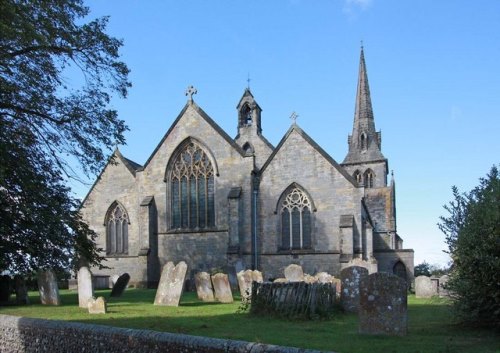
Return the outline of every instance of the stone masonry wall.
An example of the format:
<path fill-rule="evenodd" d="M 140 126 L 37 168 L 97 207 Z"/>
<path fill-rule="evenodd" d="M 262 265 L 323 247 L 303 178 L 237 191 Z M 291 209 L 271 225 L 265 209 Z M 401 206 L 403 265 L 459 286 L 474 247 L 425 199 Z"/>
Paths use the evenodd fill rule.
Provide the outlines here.
<path fill-rule="evenodd" d="M 210 338 L 168 333 L 163 333 L 146 330 L 137 330 L 51 320 L 24 318 L 4 315 L 0 315 L 0 353 L 14 353 L 49 352 L 54 353 L 73 352 L 116 353 L 120 352 L 137 353 L 173 353 L 181 352 L 185 353 L 196 352 L 218 353 L 219 352 L 238 353 L 253 352 L 314 353 L 319 351 L 239 341 Z"/>

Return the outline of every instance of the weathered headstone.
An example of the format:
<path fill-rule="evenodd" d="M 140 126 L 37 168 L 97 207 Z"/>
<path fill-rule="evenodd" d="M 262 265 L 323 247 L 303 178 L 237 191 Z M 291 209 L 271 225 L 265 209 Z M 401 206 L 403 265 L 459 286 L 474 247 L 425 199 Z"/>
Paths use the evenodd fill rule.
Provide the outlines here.
<path fill-rule="evenodd" d="M 407 325 L 408 321 L 407 314 L 407 285 L 405 280 L 395 275 L 387 273 L 374 273 L 362 279 L 360 285 L 360 306 L 359 311 L 360 333 L 369 334 L 395 335 L 402 336 L 407 334 Z"/>
<path fill-rule="evenodd" d="M 94 293 L 93 292 L 93 285 L 92 276 L 90 271 L 88 267 L 82 265 L 78 271 L 77 275 L 78 287 L 78 291 L 79 307 L 84 308 L 88 308 L 88 300 L 93 297 Z"/>
<path fill-rule="evenodd" d="M 415 292 L 416 298 L 430 298 L 438 294 L 436 288 L 435 284 L 433 283 L 429 277 L 425 276 L 422 275 L 415 278 Z"/>
<path fill-rule="evenodd" d="M 0 275 L 0 302 L 8 302 L 11 292 L 11 280 L 10 276 L 6 275 L 2 275 L 1 277 Z"/>
<path fill-rule="evenodd" d="M 15 285 L 16 301 L 17 305 L 25 305 L 29 304 L 28 289 L 27 291 L 26 281 L 20 276 L 16 276 L 15 279 Z"/>
<path fill-rule="evenodd" d="M 332 284 L 334 284 L 336 289 L 336 293 L 337 299 L 340 299 L 342 290 L 342 284 L 341 279 L 333 277 L 332 280 Z"/>
<path fill-rule="evenodd" d="M 195 282 L 197 294 L 198 298 L 204 302 L 211 302 L 215 301 L 214 293 L 212 284 L 210 274 L 206 272 L 199 272 L 195 274 Z"/>
<path fill-rule="evenodd" d="M 446 286 L 447 286 L 447 282 L 449 281 L 449 277 L 448 275 L 444 275 L 439 278 L 439 296 L 442 297 L 447 297 L 449 296 L 449 292 Z"/>
<path fill-rule="evenodd" d="M 305 283 L 309 283 L 310 284 L 315 283 L 317 282 L 317 278 L 309 274 L 304 274 L 303 280 Z"/>
<path fill-rule="evenodd" d="M 178 306 L 179 304 L 183 290 L 187 269 L 187 264 L 183 261 L 179 262 L 175 267 L 171 261 L 164 265 L 153 305 Z"/>
<path fill-rule="evenodd" d="M 213 286 L 215 293 L 215 297 L 219 302 L 224 303 L 229 303 L 233 302 L 233 298 L 232 294 L 231 289 L 227 275 L 222 273 L 218 273 L 211 276 Z"/>
<path fill-rule="evenodd" d="M 341 272 L 341 304 L 344 310 L 348 312 L 358 312 L 359 308 L 360 286 L 361 280 L 368 277 L 368 271 L 366 268 L 357 266 L 349 266 L 351 267 L 344 268 Z"/>
<path fill-rule="evenodd" d="M 304 275 L 302 267 L 300 265 L 292 264 L 288 266 L 287 266 L 284 271 L 285 278 L 290 282 L 300 282 L 304 280 Z"/>
<path fill-rule="evenodd" d="M 333 283 L 332 281 L 334 277 L 326 272 L 320 272 L 315 275 L 318 283 Z"/>
<path fill-rule="evenodd" d="M 87 306 L 89 314 L 106 314 L 107 312 L 107 307 L 106 302 L 104 297 L 101 296 L 97 298 L 92 297 L 88 299 Z"/>
<path fill-rule="evenodd" d="M 59 305 L 61 304 L 58 287 L 56 276 L 52 270 L 47 270 L 38 272 L 38 286 L 39 288 L 40 300 L 43 305 Z"/>
<path fill-rule="evenodd" d="M 127 273 L 123 273 L 117 280 L 111 292 L 110 297 L 119 297 L 122 295 L 126 288 L 130 279 L 130 275 Z"/>
<path fill-rule="evenodd" d="M 252 271 L 253 270 L 242 271 L 238 272 L 237 276 L 238 280 L 239 288 L 242 300 L 247 301 L 251 298 L 252 284 L 254 282 L 262 283 L 263 281 L 262 273 L 256 270 Z"/>

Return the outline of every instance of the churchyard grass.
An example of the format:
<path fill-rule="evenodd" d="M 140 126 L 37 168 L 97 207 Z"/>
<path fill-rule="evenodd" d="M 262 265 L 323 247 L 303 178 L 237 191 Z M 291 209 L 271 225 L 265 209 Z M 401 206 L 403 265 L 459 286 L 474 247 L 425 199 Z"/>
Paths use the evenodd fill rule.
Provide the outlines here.
<path fill-rule="evenodd" d="M 500 337 L 495 331 L 466 328 L 455 326 L 448 302 L 444 299 L 417 299 L 413 296 L 409 297 L 408 313 L 409 321 L 408 336 L 402 337 L 366 336 L 358 334 L 358 319 L 356 314 L 336 314 L 332 319 L 319 321 L 296 321 L 270 317 L 258 317 L 238 312 L 240 305 L 237 295 L 233 304 L 205 303 L 198 300 L 193 292 L 184 292 L 179 307 L 154 306 L 155 290 L 137 289 L 127 289 L 121 298 L 108 299 L 108 315 L 89 315 L 87 310 L 78 307 L 77 291 L 61 290 L 62 306 L 40 306 L 38 292 L 30 292 L 30 299 L 33 304 L 26 306 L 0 306 L 0 314 L 63 320 L 177 333 L 259 342 L 321 350 L 330 350 L 344 353 L 369 352 L 437 353 L 452 352 L 500 352 Z M 109 297 L 110 290 L 96 291 L 96 296 Z"/>

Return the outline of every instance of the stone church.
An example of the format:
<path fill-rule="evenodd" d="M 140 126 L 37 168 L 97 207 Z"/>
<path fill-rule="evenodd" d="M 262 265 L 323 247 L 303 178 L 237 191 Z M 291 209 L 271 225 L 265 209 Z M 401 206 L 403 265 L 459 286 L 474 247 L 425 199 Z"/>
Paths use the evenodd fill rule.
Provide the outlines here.
<path fill-rule="evenodd" d="M 250 90 L 246 89 L 237 106 L 237 135 L 233 139 L 191 99 L 195 91 L 191 86 L 186 93 L 188 101 L 147 161 L 142 166 L 126 158 L 117 149 L 84 200 L 81 212 L 88 223 L 99 235 L 97 243 L 105 252 L 107 270 L 93 270 L 94 275 L 131 274 L 131 284 L 138 286 L 153 286 L 158 282 L 161 268 L 167 261 L 185 261 L 191 273 L 231 267 L 237 270 L 251 268 L 262 270 L 265 279 L 283 277 L 283 268 L 292 263 L 301 265 L 306 273 L 313 274 L 322 271 L 338 276 L 342 268 L 355 264 L 367 267 L 370 272 L 381 271 L 395 273 L 410 280 L 413 275 L 413 250 L 403 248 L 403 241 L 397 233 L 395 185 L 393 178 L 388 184 L 388 161 L 381 151 L 381 133 L 376 131 L 363 50 L 361 49 L 359 73 L 352 134 L 348 138 L 348 152 L 342 163 L 338 163 L 294 122 L 276 147 L 264 137 L 262 110 Z"/>

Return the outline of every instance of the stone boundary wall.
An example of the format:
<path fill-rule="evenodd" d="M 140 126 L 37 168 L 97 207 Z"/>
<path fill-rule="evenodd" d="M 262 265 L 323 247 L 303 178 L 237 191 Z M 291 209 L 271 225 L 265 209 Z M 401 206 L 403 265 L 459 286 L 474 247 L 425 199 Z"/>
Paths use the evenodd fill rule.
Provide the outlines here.
<path fill-rule="evenodd" d="M 71 352 L 97 352 L 116 353 L 120 352 L 137 353 L 148 353 L 152 352 L 173 353 L 181 352 L 185 353 L 198 352 L 216 353 L 220 352 L 235 353 L 319 353 L 319 351 L 241 341 L 220 339 L 159 332 L 147 330 L 126 329 L 99 325 L 78 323 L 54 320 L 39 319 L 0 315 L 0 353 L 50 352 L 54 353 Z"/>

